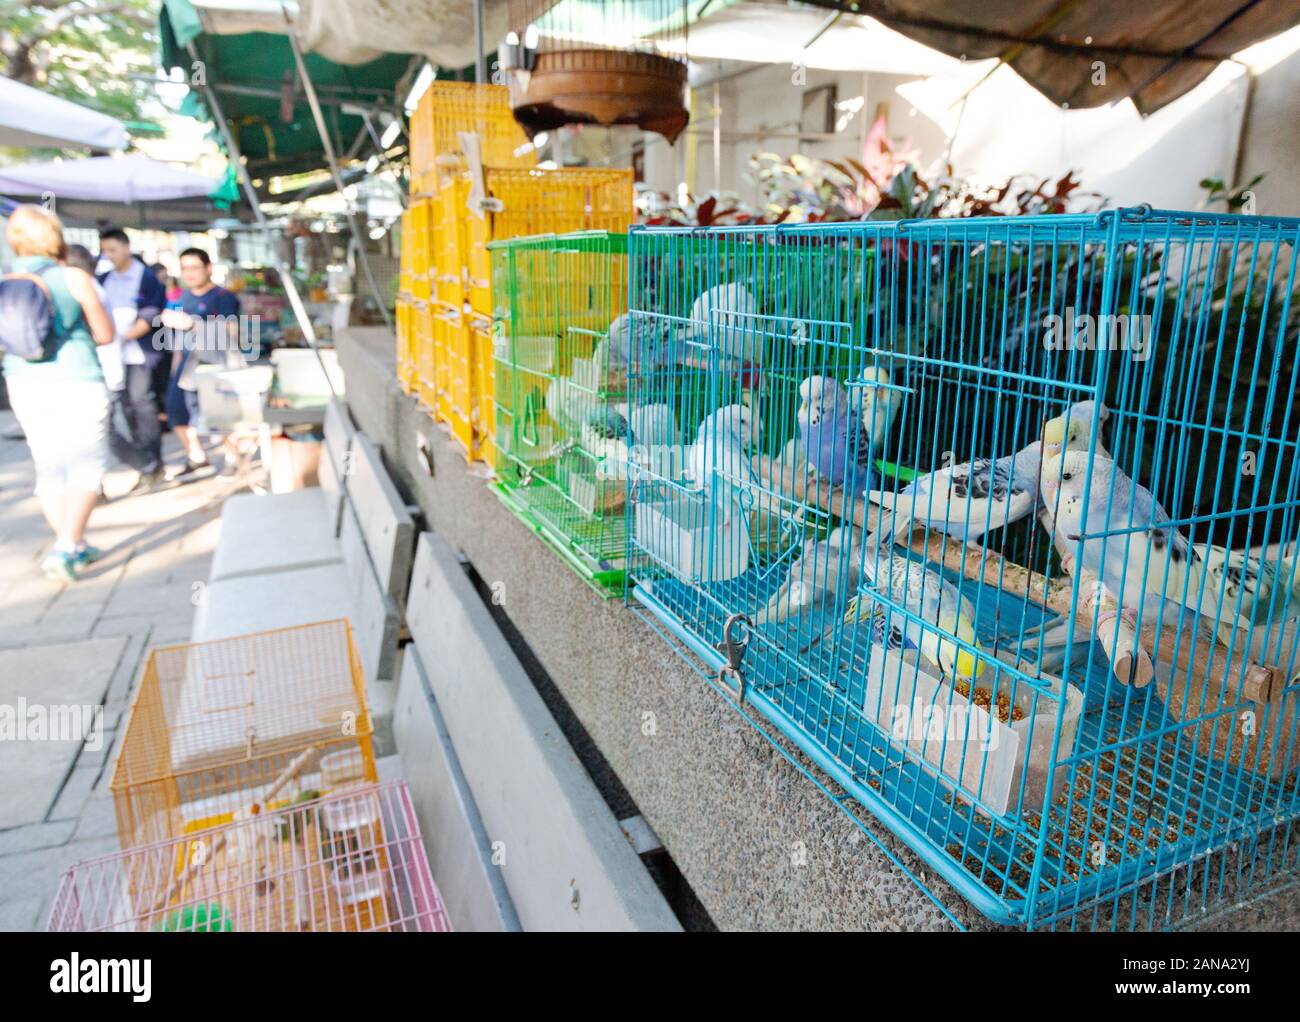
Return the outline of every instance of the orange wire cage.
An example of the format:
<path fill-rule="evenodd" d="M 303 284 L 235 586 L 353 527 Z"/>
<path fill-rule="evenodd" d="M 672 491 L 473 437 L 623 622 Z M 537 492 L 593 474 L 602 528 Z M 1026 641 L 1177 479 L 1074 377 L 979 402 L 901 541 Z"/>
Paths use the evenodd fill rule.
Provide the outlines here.
<path fill-rule="evenodd" d="M 156 648 L 149 653 L 138 683 L 111 780 L 121 847 L 128 849 L 179 837 L 187 833 L 229 822 L 254 799 L 266 798 L 270 808 L 310 791 L 326 792 L 350 783 L 377 781 L 370 717 L 361 662 L 346 621 L 336 620 L 210 642 Z M 291 765 L 295 772 L 271 799 L 269 790 Z"/>
<path fill-rule="evenodd" d="M 83 862 L 65 871 L 55 896 L 47 926 L 50 932 L 114 931 L 209 932 L 451 931 L 451 923 L 430 871 L 407 786 L 401 781 L 350 784 L 327 795 L 313 793 L 280 808 L 258 813 L 252 805 L 228 822 Z"/>

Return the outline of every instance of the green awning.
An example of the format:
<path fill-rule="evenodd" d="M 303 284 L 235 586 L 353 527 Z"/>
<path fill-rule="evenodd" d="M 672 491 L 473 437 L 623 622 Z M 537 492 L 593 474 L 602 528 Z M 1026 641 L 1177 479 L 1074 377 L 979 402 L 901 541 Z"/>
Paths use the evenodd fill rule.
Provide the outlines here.
<path fill-rule="evenodd" d="M 268 2 L 257 17 L 245 17 L 242 22 L 227 21 L 213 32 L 204 0 L 164 0 L 160 15 L 161 66 L 168 71 L 178 69 L 193 83 L 199 73 L 212 86 L 253 179 L 264 181 L 270 177 L 297 173 L 327 166 L 324 149 L 297 73 L 289 37 L 275 30 L 279 2 Z M 342 111 L 346 103 L 389 111 L 400 117 L 399 82 L 406 76 L 414 58 L 393 53 L 360 65 L 342 65 L 308 52 L 305 63 L 319 95 L 333 145 L 343 165 L 366 158 L 374 151 L 362 117 Z M 181 111 L 210 120 L 201 88 L 193 86 Z M 193 42 L 202 66 L 196 68 L 186 45 Z M 239 31 L 243 25 L 265 27 L 268 31 Z M 244 12 L 259 5 L 240 4 Z"/>

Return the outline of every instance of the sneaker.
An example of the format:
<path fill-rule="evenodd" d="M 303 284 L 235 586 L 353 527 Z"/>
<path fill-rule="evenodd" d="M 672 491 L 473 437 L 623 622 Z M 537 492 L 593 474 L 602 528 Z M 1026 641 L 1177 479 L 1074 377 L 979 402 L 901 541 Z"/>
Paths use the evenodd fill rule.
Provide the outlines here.
<path fill-rule="evenodd" d="M 201 462 L 197 462 L 187 458 L 184 467 L 174 473 L 170 478 L 174 480 L 190 476 L 207 469 L 211 466 L 211 463 L 205 460 Z"/>
<path fill-rule="evenodd" d="M 42 562 L 41 568 L 46 577 L 53 581 L 61 583 L 71 583 L 77 580 L 75 555 L 62 551 L 54 550 Z"/>
<path fill-rule="evenodd" d="M 164 470 L 160 468 L 151 472 L 141 472 L 136 482 L 125 496 L 136 496 L 151 492 L 166 480 Z"/>
<path fill-rule="evenodd" d="M 96 562 L 104 556 L 104 550 L 90 545 L 82 545 L 73 556 L 74 563 L 77 568 L 83 568 Z"/>

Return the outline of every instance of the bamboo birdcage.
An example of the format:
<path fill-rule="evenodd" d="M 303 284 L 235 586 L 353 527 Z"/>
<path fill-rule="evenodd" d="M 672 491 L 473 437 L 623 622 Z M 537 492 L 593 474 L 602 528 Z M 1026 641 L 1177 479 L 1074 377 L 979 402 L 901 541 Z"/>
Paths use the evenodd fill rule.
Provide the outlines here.
<path fill-rule="evenodd" d="M 405 781 L 354 784 L 327 794 L 308 791 L 305 798 L 262 812 L 245 812 L 232 819 L 77 864 L 63 873 L 46 928 L 51 932 L 369 932 L 451 931 L 452 926 L 429 868 L 415 813 Z"/>
<path fill-rule="evenodd" d="M 310 787 L 325 791 L 344 783 L 377 780 L 364 676 L 347 621 L 337 620 L 209 642 L 151 649 L 139 680 L 110 782 L 123 849 L 173 838 L 191 829 L 224 823 L 300 755 L 308 757 L 285 798 Z"/>
<path fill-rule="evenodd" d="M 567 124 L 635 125 L 658 133 L 673 143 L 690 118 L 684 101 L 687 81 L 686 48 L 690 4 L 683 0 L 509 0 L 509 25 L 504 66 L 511 75 L 511 100 L 516 117 L 530 137 Z"/>

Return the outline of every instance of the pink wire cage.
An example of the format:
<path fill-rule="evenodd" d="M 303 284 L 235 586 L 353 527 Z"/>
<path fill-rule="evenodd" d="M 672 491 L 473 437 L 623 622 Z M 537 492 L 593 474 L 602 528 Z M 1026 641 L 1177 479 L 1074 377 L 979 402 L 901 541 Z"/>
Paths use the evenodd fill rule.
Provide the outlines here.
<path fill-rule="evenodd" d="M 130 931 L 271 932 L 351 931 L 449 931 L 453 928 L 430 870 L 406 782 L 357 783 L 312 799 L 310 790 L 288 804 L 263 809 L 252 802 L 228 823 L 83 862 L 64 872 L 46 929 L 52 932 Z"/>

